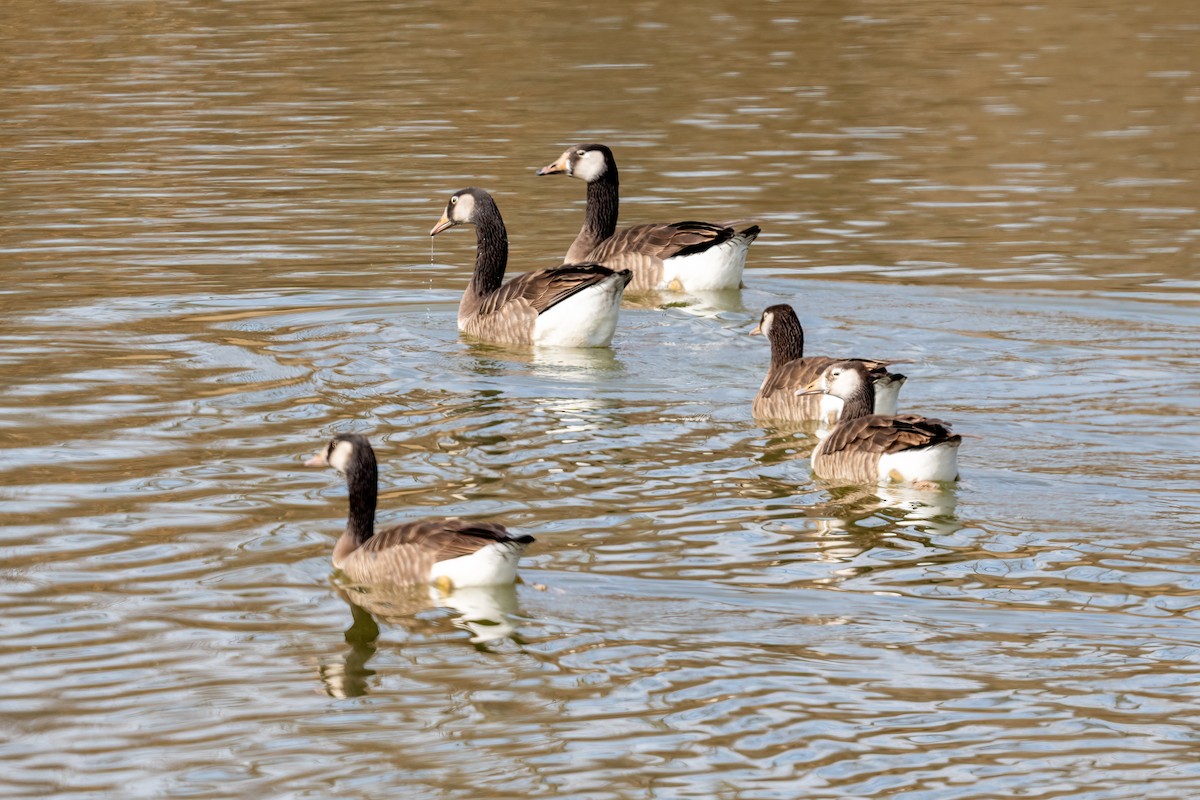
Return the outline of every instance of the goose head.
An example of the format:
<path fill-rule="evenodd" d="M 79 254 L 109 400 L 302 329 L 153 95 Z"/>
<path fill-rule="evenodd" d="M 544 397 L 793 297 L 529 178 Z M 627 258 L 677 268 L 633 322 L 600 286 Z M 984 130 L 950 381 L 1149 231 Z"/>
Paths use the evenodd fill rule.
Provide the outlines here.
<path fill-rule="evenodd" d="M 749 332 L 750 336 L 761 335 L 770 338 L 772 329 L 777 321 L 794 320 L 798 323 L 798 319 L 793 308 L 786 304 L 777 304 L 763 309 L 758 325 Z"/>
<path fill-rule="evenodd" d="M 761 315 L 759 323 L 754 329 L 750 331 L 750 335 L 761 335 L 771 338 L 773 328 L 800 328 L 799 320 L 793 307 L 787 304 L 777 304 L 765 308 Z"/>
<path fill-rule="evenodd" d="M 830 365 L 820 376 L 805 388 L 796 391 L 797 395 L 825 394 L 840 398 L 844 401 L 861 393 L 870 385 L 867 368 L 860 362 L 852 361 L 845 361 Z"/>
<path fill-rule="evenodd" d="M 365 437 L 355 434 L 338 434 L 320 451 L 305 462 L 306 466 L 330 466 L 346 476 L 359 465 L 374 460 L 373 450 Z"/>
<path fill-rule="evenodd" d="M 605 145 L 593 143 L 575 145 L 566 149 L 557 161 L 538 170 L 537 175 L 565 174 L 592 183 L 607 173 L 615 170 L 615 163 L 611 150 Z"/>
<path fill-rule="evenodd" d="M 769 337 L 771 327 L 774 320 L 774 313 L 772 307 L 764 310 L 757 325 L 748 334 L 754 336 L 760 335 Z"/>
<path fill-rule="evenodd" d="M 795 310 L 788 304 L 776 304 L 764 309 L 758 325 L 750 331 L 750 335 L 763 335 L 770 341 L 772 355 L 772 364 L 776 366 L 804 356 L 804 332 Z"/>
<path fill-rule="evenodd" d="M 471 187 L 455 192 L 450 198 L 440 219 L 430 232 L 431 237 L 451 227 L 462 224 L 471 224 L 475 222 L 478 209 L 484 205 L 492 202 L 490 196 L 482 189 Z"/>

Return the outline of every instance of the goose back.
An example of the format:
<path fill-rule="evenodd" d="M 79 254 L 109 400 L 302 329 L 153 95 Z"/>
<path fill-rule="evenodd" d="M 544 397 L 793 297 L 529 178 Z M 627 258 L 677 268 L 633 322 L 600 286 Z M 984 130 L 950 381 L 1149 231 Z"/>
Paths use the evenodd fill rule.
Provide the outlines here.
<path fill-rule="evenodd" d="M 712 291 L 739 287 L 747 250 L 760 231 L 757 225 L 741 231 L 704 222 L 686 221 L 666 224 L 645 224 L 619 229 L 587 254 L 586 259 L 614 268 L 630 269 L 633 273 L 631 291 L 677 290 Z"/>
<path fill-rule="evenodd" d="M 473 522 L 457 518 L 421 520 L 399 524 L 376 532 L 364 543 L 357 545 L 347 532 L 335 546 L 333 565 L 355 583 L 382 583 L 400 585 L 428 582 L 449 570 L 447 562 L 463 560 L 480 567 L 478 577 L 487 580 L 459 580 L 456 585 L 509 582 L 515 579 L 517 559 L 533 538 L 529 536 L 514 537 L 499 523 Z"/>
<path fill-rule="evenodd" d="M 813 471 L 822 477 L 865 483 L 893 481 L 914 482 L 944 482 L 956 480 L 958 475 L 957 453 L 962 437 L 953 433 L 947 423 L 913 414 L 897 415 L 882 415 L 871 413 L 874 402 L 874 389 L 863 364 L 852 361 L 842 361 L 827 367 L 820 379 L 821 391 L 839 397 L 844 404 L 837 424 L 814 449 L 812 456 Z"/>
<path fill-rule="evenodd" d="M 431 236 L 459 224 L 474 224 L 477 242 L 475 270 L 459 304 L 457 324 L 460 331 L 480 340 L 504 344 L 541 344 L 576 347 L 607 346 L 611 341 L 623 292 L 633 276 L 628 270 L 616 271 L 595 263 L 569 264 L 524 273 L 504 284 L 508 253 L 507 232 L 495 201 L 485 190 L 470 187 L 452 195 L 441 218 L 431 231 Z"/>
<path fill-rule="evenodd" d="M 532 344 L 538 341 L 539 317 L 562 303 L 590 290 L 596 294 L 599 307 L 590 313 L 581 313 L 573 318 L 583 324 L 585 338 L 595 340 L 589 346 L 601 346 L 610 342 L 615 328 L 616 312 L 607 315 L 612 324 L 590 325 L 596 314 L 606 315 L 608 306 L 619 305 L 622 292 L 632 276 L 627 270 L 619 272 L 594 264 L 577 264 L 544 269 L 518 275 L 491 293 L 484 295 L 468 290 L 460 301 L 458 316 L 459 330 L 475 338 L 489 341 L 516 344 Z"/>
<path fill-rule="evenodd" d="M 825 477 L 845 479 L 854 482 L 874 482 L 880 480 L 912 480 L 949 481 L 957 477 L 956 460 L 952 469 L 945 468 L 946 457 L 959 446 L 962 437 L 951 432 L 949 425 L 939 420 L 911 414 L 901 415 L 870 415 L 838 423 L 813 451 L 812 460 L 814 472 Z M 922 474 L 916 477 L 906 474 L 903 463 L 925 461 L 937 462 L 939 468 L 934 474 Z M 912 457 L 923 451 L 924 459 Z M 896 458 L 908 454 L 909 458 Z"/>
<path fill-rule="evenodd" d="M 599 263 L 614 269 L 629 269 L 634 273 L 630 289 L 639 292 L 666 289 L 696 291 L 713 291 L 740 288 L 748 247 L 760 233 L 760 227 L 752 225 L 739 231 L 733 225 L 693 221 L 643 224 L 617 229 L 619 206 L 619 174 L 611 148 L 593 142 L 569 147 L 557 161 L 537 171 L 538 175 L 565 174 L 582 179 L 588 184 L 584 223 L 566 254 L 566 261 L 578 260 Z"/>

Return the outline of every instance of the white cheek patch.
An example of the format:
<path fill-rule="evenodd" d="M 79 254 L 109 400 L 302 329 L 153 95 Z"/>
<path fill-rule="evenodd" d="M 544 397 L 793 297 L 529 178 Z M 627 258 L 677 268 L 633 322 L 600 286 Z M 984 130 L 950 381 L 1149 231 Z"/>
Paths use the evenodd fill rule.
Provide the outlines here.
<path fill-rule="evenodd" d="M 851 395 L 858 389 L 861 381 L 861 376 L 854 369 L 842 369 L 840 373 L 832 382 L 832 393 L 844 397 Z"/>
<path fill-rule="evenodd" d="M 328 458 L 328 464 L 340 472 L 345 473 L 347 469 L 353 450 L 353 446 L 349 441 L 341 440 L 333 449 Z"/>
<path fill-rule="evenodd" d="M 473 218 L 475 207 L 475 198 L 469 194 L 464 194 L 459 196 L 458 202 L 455 205 L 453 215 L 454 220 L 460 222 L 468 222 Z"/>
<path fill-rule="evenodd" d="M 587 152 L 576 161 L 571 172 L 572 176 L 590 183 L 596 180 L 605 172 L 606 168 L 604 157 L 600 151 L 592 150 Z"/>
<path fill-rule="evenodd" d="M 763 316 L 760 325 L 760 329 L 763 336 L 767 336 L 769 337 L 774 318 L 774 314 L 767 314 Z"/>

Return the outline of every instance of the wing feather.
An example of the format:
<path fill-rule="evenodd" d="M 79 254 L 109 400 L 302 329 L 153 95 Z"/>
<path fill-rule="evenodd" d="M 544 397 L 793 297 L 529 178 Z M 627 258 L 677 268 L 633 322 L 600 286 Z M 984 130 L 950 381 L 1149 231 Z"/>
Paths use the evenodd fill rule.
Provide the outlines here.
<path fill-rule="evenodd" d="M 427 581 L 434 565 L 438 562 L 471 554 L 492 543 L 507 543 L 522 547 L 534 540 L 531 536 L 513 536 L 499 523 L 474 522 L 456 518 L 422 520 L 404 523 L 380 530 L 348 556 L 340 566 L 351 580 L 365 582 L 383 582 L 397 584 L 420 583 Z"/>
<path fill-rule="evenodd" d="M 819 447 L 823 455 L 828 456 L 847 450 L 877 454 L 889 454 L 911 449 L 928 447 L 947 442 L 961 443 L 961 436 L 953 433 L 948 423 L 912 414 L 891 416 L 870 415 L 845 422 L 839 422 Z"/>
<path fill-rule="evenodd" d="M 733 228 L 699 221 L 683 221 L 674 223 L 656 223 L 642 224 L 619 229 L 611 236 L 595 247 L 587 257 L 589 261 L 604 263 L 623 253 L 634 253 L 662 260 L 677 256 L 683 256 L 701 252 L 729 240 L 737 233 Z"/>
<path fill-rule="evenodd" d="M 512 302 L 531 308 L 539 315 L 583 290 L 600 283 L 616 273 L 612 269 L 593 263 L 565 265 L 524 273 L 503 284 L 499 289 L 482 299 L 478 311 L 481 316 L 498 313 Z M 631 276 L 626 276 L 626 283 Z"/>

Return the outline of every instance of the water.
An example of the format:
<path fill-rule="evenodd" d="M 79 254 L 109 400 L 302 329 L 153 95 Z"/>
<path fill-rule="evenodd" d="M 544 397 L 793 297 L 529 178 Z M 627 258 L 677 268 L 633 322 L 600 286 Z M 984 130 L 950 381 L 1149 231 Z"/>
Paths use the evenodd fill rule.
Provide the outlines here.
<path fill-rule="evenodd" d="M 0 334 L 0 632 L 2 794 L 13 797 L 639 797 L 1172 798 L 1196 794 L 1200 487 L 1194 474 L 1200 383 L 1196 190 L 1200 135 L 1200 14 L 1179 4 L 855 3 L 833 7 L 623 4 L 592 10 L 545 4 L 220 3 L 145 4 L 15 3 L 7 7 Z M 610 352 L 531 352 L 465 344 L 453 328 L 474 245 L 467 231 L 426 239 L 450 192 L 474 183 L 494 192 L 510 228 L 514 271 L 553 263 L 581 223 L 583 184 L 532 175 L 574 141 L 611 143 L 622 167 L 624 220 L 749 217 L 762 224 L 742 293 L 702 298 L 658 296 L 627 304 Z M 903 407 L 950 420 L 964 433 L 962 485 L 942 494 L 831 486 L 810 477 L 807 432 L 756 426 L 748 407 L 768 362 L 764 340 L 746 336 L 765 305 L 795 304 L 814 352 L 907 358 Z M 381 460 L 382 520 L 451 513 L 499 520 L 535 537 L 516 588 L 432 604 L 423 594 L 348 596 L 330 578 L 329 554 L 344 517 L 344 488 L 335 474 L 301 465 L 336 430 L 370 434 Z"/>

